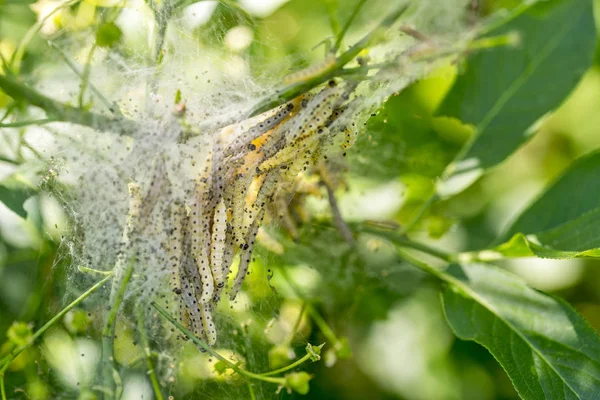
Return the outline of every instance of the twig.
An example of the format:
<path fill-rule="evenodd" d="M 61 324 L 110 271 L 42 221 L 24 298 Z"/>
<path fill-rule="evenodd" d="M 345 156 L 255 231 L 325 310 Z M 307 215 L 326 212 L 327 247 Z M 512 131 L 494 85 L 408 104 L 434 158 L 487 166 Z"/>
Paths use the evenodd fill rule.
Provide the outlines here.
<path fill-rule="evenodd" d="M 252 400 L 256 400 L 256 397 L 254 391 L 252 387 L 252 383 L 250 381 L 246 381 L 247 386 L 249 390 L 250 395 L 250 399 Z"/>
<path fill-rule="evenodd" d="M 241 376 L 247 378 L 260 380 L 281 385 L 285 384 L 285 378 L 276 378 L 253 373 L 244 369 L 239 367 L 239 364 L 231 361 L 222 356 L 201 340 L 195 336 L 178 322 L 174 318 L 155 302 L 150 304 L 164 317 L 203 350 L 220 361 L 226 364 L 228 368 L 230 368 Z"/>
<path fill-rule="evenodd" d="M 88 86 L 105 106 L 111 112 L 116 115 L 120 115 L 120 111 L 118 107 L 114 107 L 98 89 L 89 80 L 89 68 L 87 68 L 89 64 L 89 58 L 85 69 L 82 73 L 79 69 L 75 63 L 69 58 L 67 54 L 54 43 L 50 40 L 47 44 L 58 52 L 58 53 L 65 62 L 78 77 L 82 79 L 82 91 L 80 94 L 80 99 L 79 103 L 81 108 L 82 101 L 81 100 L 82 92 L 85 91 L 85 87 Z M 93 48 L 94 50 L 96 46 L 94 44 Z M 90 50 L 90 57 L 92 53 Z M 85 74 L 87 69 L 87 75 Z"/>
<path fill-rule="evenodd" d="M 341 28 L 340 29 L 340 24 L 338 16 L 337 17 L 338 0 L 326 0 L 325 3 L 329 17 L 330 25 L 334 35 L 339 36 Z"/>
<path fill-rule="evenodd" d="M 334 191 L 329 183 L 322 176 L 321 182 L 325 187 L 327 191 L 329 204 L 332 212 L 333 219 L 337 229 L 345 242 L 351 245 L 355 244 L 355 241 L 351 231 L 342 216 L 338 206 Z"/>
<path fill-rule="evenodd" d="M 23 121 L 19 121 L 8 123 L 0 123 L 0 128 L 12 128 L 23 127 L 33 125 L 41 125 L 57 121 L 56 119 L 48 118 L 42 118 L 44 119 L 31 120 Z"/>
<path fill-rule="evenodd" d="M 62 310 L 37 331 L 33 334 L 26 344 L 19 346 L 6 356 L 0 360 L 0 386 L 0 391 L 2 396 L 2 400 L 7 400 L 4 384 L 4 377 L 8 368 L 18 355 L 28 348 L 55 323 L 61 319 L 68 312 L 80 303 L 99 288 L 104 285 L 107 281 L 111 279 L 112 275 L 109 275 L 98 282 Z"/>
<path fill-rule="evenodd" d="M 84 97 L 88 84 L 92 87 L 91 83 L 89 83 L 89 78 L 91 71 L 91 60 L 95 51 L 97 46 L 95 42 L 88 54 L 88 55 L 82 76 L 80 76 L 82 80 L 81 87 L 78 99 L 78 104 L 80 108 L 84 108 Z M 110 103 L 107 104 L 105 103 L 111 112 L 114 110 L 110 107 Z"/>
<path fill-rule="evenodd" d="M 26 100 L 32 105 L 41 108 L 48 114 L 48 118 L 56 121 L 69 122 L 104 131 L 112 131 L 124 134 L 128 134 L 136 130 L 137 125 L 134 121 L 124 118 L 113 118 L 100 114 L 73 107 L 50 98 L 29 87 L 9 76 L 0 74 L 0 88 L 7 94 L 17 100 Z"/>
<path fill-rule="evenodd" d="M 310 353 L 307 353 L 307 354 L 293 363 L 278 369 L 264 373 L 260 374 L 262 376 L 270 376 L 277 375 L 284 372 L 288 371 L 300 365 L 309 360 L 313 357 Z"/>
<path fill-rule="evenodd" d="M 400 247 L 409 248 L 431 255 L 447 262 L 452 262 L 453 258 L 451 254 L 444 252 L 421 243 L 409 240 L 400 232 L 379 229 L 362 224 L 356 228 L 360 231 L 376 235 L 389 240 Z"/>
<path fill-rule="evenodd" d="M 132 275 L 135 259 L 132 259 L 124 272 L 123 277 L 120 282 L 113 281 L 113 287 L 118 284 L 118 290 L 109 311 L 108 317 L 102 332 L 102 366 L 103 384 L 108 391 L 113 397 L 115 396 L 114 385 L 115 381 L 113 377 L 114 363 L 113 352 L 116 321 L 119 309 L 121 305 L 130 279 Z"/>
<path fill-rule="evenodd" d="M 276 107 L 293 99 L 302 94 L 307 92 L 321 84 L 339 75 L 344 66 L 354 59 L 362 50 L 372 45 L 380 39 L 382 33 L 394 23 L 406 10 L 409 6 L 404 6 L 399 8 L 387 17 L 372 31 L 364 37 L 347 51 L 339 56 L 334 63 L 320 74 L 308 80 L 292 84 L 278 91 L 273 95 L 268 97 L 257 104 L 249 114 L 249 117 L 255 116 L 261 113 Z"/>
<path fill-rule="evenodd" d="M 366 2 L 366 0 L 359 0 L 351 15 L 342 29 L 337 36 L 336 42 L 335 42 L 333 50 L 335 53 L 339 49 L 342 43 L 344 37 L 362 7 Z"/>
<path fill-rule="evenodd" d="M 333 348 L 337 350 L 344 346 L 343 342 L 338 338 L 322 316 L 318 312 L 310 302 L 306 299 L 304 297 L 289 276 L 284 268 L 280 268 L 282 275 L 286 281 L 290 286 L 294 294 L 304 301 L 306 311 L 318 327 L 329 342 L 332 343 Z"/>
<path fill-rule="evenodd" d="M 19 165 L 19 162 L 15 160 L 0 155 L 0 162 L 9 163 L 15 165 Z"/>

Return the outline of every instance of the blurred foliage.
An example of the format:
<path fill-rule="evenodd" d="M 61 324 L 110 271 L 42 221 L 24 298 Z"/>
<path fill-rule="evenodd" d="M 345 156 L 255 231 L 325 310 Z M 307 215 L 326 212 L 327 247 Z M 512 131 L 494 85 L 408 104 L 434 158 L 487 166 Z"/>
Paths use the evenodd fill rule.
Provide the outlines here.
<path fill-rule="evenodd" d="M 597 360 L 598 332 L 600 328 L 600 278 L 597 261 L 589 259 L 542 263 L 539 276 L 555 276 L 554 294 L 573 304 L 579 314 L 562 301 L 526 286 L 522 279 L 499 269 L 456 264 L 438 280 L 402 259 L 394 242 L 353 225 L 356 243 L 348 244 L 331 222 L 322 189 L 291 213 L 299 231 L 295 241 L 284 224 L 274 224 L 264 231 L 272 241 L 262 240 L 245 286 L 243 306 L 222 303 L 215 322 L 228 336 L 230 348 L 216 350 L 241 361 L 248 370 L 264 372 L 285 366 L 306 354 L 306 343 L 325 343 L 322 354 L 284 376 L 289 392 L 268 382 L 251 381 L 255 398 L 368 399 L 517 399 L 519 394 L 526 399 L 551 398 L 545 388 L 586 392 L 592 383 L 562 368 L 597 374 L 597 364 L 582 359 Z M 592 2 L 573 0 L 545 1 L 501 29 L 519 33 L 520 46 L 490 49 L 469 55 L 459 65 L 448 65 L 388 99 L 365 123 L 355 146 L 347 152 L 348 173 L 338 191 L 342 215 L 352 215 L 352 220 L 382 225 L 384 231 L 408 224 L 430 198 L 436 199 L 410 231 L 410 238 L 457 255 L 457 261 L 488 261 L 501 255 L 570 258 L 572 251 L 598 252 L 598 152 L 572 164 L 575 159 L 599 146 L 600 66 L 591 65 L 596 39 L 591 13 Z M 32 334 L 77 296 L 70 280 L 83 279 L 60 248 L 60 231 L 39 188 L 37 169 L 20 175 L 21 162 L 38 162 L 34 149 L 26 147 L 26 125 L 0 131 L 0 359 L 30 340 Z M 185 33 L 205 48 L 220 47 L 233 27 L 250 27 L 254 39 L 243 54 L 256 78 L 297 70 L 323 58 L 319 42 L 332 37 L 330 9 L 336 10 L 339 21 L 346 21 L 359 1 L 290 0 L 263 15 L 252 15 L 250 1 L 219 1 L 208 21 Z M 8 61 L 30 29 L 38 30 L 24 52 L 18 73 L 31 83 L 54 68 L 60 57 L 48 49 L 46 40 L 68 40 L 69 35 L 88 35 L 96 45 L 137 60 L 152 53 L 143 32 L 138 38 L 128 33 L 132 28 L 142 32 L 159 16 L 141 1 L 146 21 L 132 27 L 116 19 L 120 1 L 74 1 L 41 23 L 57 2 L 0 0 L 0 54 Z M 93 378 L 99 358 L 103 308 L 91 295 L 15 359 L 5 377 L 8 399 L 99 399 Z M 115 352 L 125 383 L 124 399 L 151 398 L 152 392 L 143 355 L 151 349 L 163 394 L 177 398 L 248 399 L 246 382 L 188 341 L 182 345 L 182 356 L 175 360 L 154 341 L 144 350 L 134 322 L 118 319 Z M 486 173 L 450 198 L 434 198 L 440 181 L 453 175 L 447 166 L 474 157 Z M 520 8 L 522 1 L 488 0 L 469 3 L 471 13 L 482 18 L 501 8 Z M 0 116 L 31 117 L 25 105 L 0 91 Z M 365 26 L 382 16 L 377 4 L 365 7 L 357 17 L 355 26 Z M 528 387 L 527 368 L 543 363 L 540 387 Z M 499 264 L 518 275 L 524 259 Z M 563 366 L 552 350 L 569 352 L 569 366 Z M 569 282 L 564 271 L 580 268 L 581 273 Z M 536 289 L 545 283 L 534 277 L 527 282 Z M 181 88 L 174 103 L 192 94 Z M 439 280 L 443 289 L 443 307 L 438 302 Z M 168 40 L 161 55 L 174 49 Z M 491 302 L 494 314 L 480 304 Z M 504 352 L 513 344 L 517 355 Z M 551 116 L 537 120 L 559 106 Z M 78 60 L 85 72 L 85 57 Z"/>

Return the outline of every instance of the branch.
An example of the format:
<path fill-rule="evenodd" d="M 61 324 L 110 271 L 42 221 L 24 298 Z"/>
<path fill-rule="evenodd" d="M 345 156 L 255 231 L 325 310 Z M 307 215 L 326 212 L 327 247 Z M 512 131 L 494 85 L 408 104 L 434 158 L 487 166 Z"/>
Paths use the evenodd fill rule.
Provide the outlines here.
<path fill-rule="evenodd" d="M 128 134 L 136 130 L 137 125 L 134 121 L 124 118 L 113 118 L 100 114 L 78 108 L 59 102 L 42 94 L 34 89 L 29 87 L 13 78 L 5 75 L 0 75 L 0 88 L 8 95 L 12 97 L 16 100 L 26 100 L 29 104 L 40 108 L 47 112 L 48 118 L 61 122 L 68 122 L 84 126 L 103 131 L 113 131 L 122 134 Z"/>
<path fill-rule="evenodd" d="M 408 6 L 403 6 L 391 14 L 386 18 L 372 31 L 364 37 L 347 51 L 339 56 L 334 63 L 320 74 L 306 81 L 295 83 L 288 86 L 278 91 L 272 96 L 268 97 L 256 105 L 249 114 L 249 118 L 274 108 L 291 100 L 304 93 L 333 78 L 340 76 L 344 66 L 354 59 L 362 50 L 372 45 L 379 40 L 383 32 L 388 28 L 407 10 Z"/>

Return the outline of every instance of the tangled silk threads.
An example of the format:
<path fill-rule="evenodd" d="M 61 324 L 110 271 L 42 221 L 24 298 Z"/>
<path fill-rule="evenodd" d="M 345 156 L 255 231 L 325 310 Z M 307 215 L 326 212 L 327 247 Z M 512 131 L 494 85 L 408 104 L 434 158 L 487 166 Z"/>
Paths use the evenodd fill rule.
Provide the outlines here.
<path fill-rule="evenodd" d="M 217 332 L 212 314 L 224 291 L 233 302 L 239 292 L 249 269 L 258 231 L 269 205 L 294 190 L 294 184 L 298 175 L 322 162 L 327 155 L 345 149 L 349 142 L 349 132 L 356 123 L 348 116 L 355 98 L 353 92 L 356 86 L 347 82 L 337 83 L 333 80 L 314 93 L 306 94 L 262 115 L 223 128 L 208 142 L 201 145 L 205 159 L 200 168 L 192 169 L 189 184 L 182 185 L 178 183 L 181 173 L 185 169 L 179 157 L 172 157 L 166 152 L 153 156 L 151 174 L 145 185 L 134 182 L 129 185 L 129 210 L 124 224 L 120 248 L 115 265 L 117 278 L 129 259 L 138 264 L 158 265 L 168 270 L 171 292 L 160 294 L 178 307 L 181 321 L 196 335 L 212 345 L 217 341 Z M 232 285 L 228 287 L 229 278 L 237 261 L 237 273 L 231 277 Z M 153 248 L 149 243 L 155 242 L 159 238 L 160 248 Z M 155 295 L 162 293 L 157 289 Z"/>

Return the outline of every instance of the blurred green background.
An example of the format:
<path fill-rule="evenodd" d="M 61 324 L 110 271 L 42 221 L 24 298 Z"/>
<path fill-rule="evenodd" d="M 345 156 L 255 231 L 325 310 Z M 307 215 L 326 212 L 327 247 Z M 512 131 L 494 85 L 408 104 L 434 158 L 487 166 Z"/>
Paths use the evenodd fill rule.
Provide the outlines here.
<path fill-rule="evenodd" d="M 460 399 L 485 400 L 518 398 L 506 374 L 483 347 L 456 339 L 445 323 L 435 283 L 394 259 L 384 245 L 365 239 L 353 250 L 319 219 L 327 209 L 323 196 L 312 196 L 301 208 L 312 216 L 301 228 L 299 242 L 291 242 L 283 228 L 274 223 L 267 231 L 287 249 L 283 256 L 272 251 L 274 245 L 264 238 L 243 294 L 247 308 L 233 309 L 224 304 L 217 321 L 228 336 L 229 349 L 244 355 L 249 369 L 263 371 L 288 362 L 290 350 L 301 356 L 306 342 L 318 344 L 328 340 L 306 313 L 298 325 L 298 333 L 289 337 L 303 307 L 283 277 L 287 274 L 311 300 L 340 340 L 348 340 L 352 357 L 329 352 L 323 361 L 305 367 L 314 376 L 308 399 Z M 405 223 L 433 189 L 433 183 L 470 133 L 459 130 L 437 129 L 434 113 L 456 73 L 453 66 L 415 84 L 388 101 L 378 117 L 371 120 L 349 155 L 348 173 L 338 197 L 343 215 L 349 220 L 382 219 Z M 513 217 L 574 159 L 600 146 L 600 67 L 594 65 L 562 106 L 544 122 L 540 132 L 521 149 L 459 196 L 437 205 L 418 226 L 415 238 L 452 251 L 476 249 L 489 244 L 509 224 Z M 25 220 L 0 203 L 0 356 L 22 342 L 30 330 L 38 328 L 74 298 L 71 283 L 78 275 L 59 247 L 65 217 L 49 195 L 38 191 L 39 171 L 36 156 L 44 148 L 30 128 L 0 129 L 0 180 L 17 179 L 30 183 L 32 189 L 19 192 L 14 201 L 25 199 Z M 197 2 L 184 9 L 176 22 L 177 31 L 199 44 L 202 49 L 226 48 L 232 57 L 241 57 L 257 78 L 293 70 L 322 60 L 322 48 L 312 48 L 331 34 L 328 7 L 338 7 L 341 22 L 347 19 L 357 1 L 311 0 L 246 0 L 237 2 Z M 99 356 L 100 305 L 92 298 L 72 312 L 12 365 L 6 376 L 8 397 L 18 399 L 93 398 L 94 368 Z M 522 276 L 531 286 L 566 298 L 596 329 L 600 329 L 600 277 L 598 261 L 578 260 L 559 261 L 526 258 L 502 262 L 503 267 Z M 46 21 L 25 52 L 20 73 L 32 80 L 62 75 L 48 72 L 65 66 L 46 44 L 48 37 L 59 43 L 71 36 L 96 38 L 99 20 L 120 7 L 118 0 L 84 0 L 71 3 Z M 216 375 L 205 356 L 190 345 L 179 359 L 162 348 L 156 358 L 164 391 L 177 398 L 249 398 L 245 386 L 236 378 Z M 30 27 L 62 2 L 0 0 L 0 53 L 7 59 Z M 123 367 L 124 399 L 152 398 L 141 355 L 132 321 L 119 321 L 116 344 L 117 360 Z M 146 38 L 153 25 L 151 12 L 145 2 L 131 0 L 116 20 L 122 45 L 115 50 L 124 59 L 142 57 L 151 51 Z M 352 43 L 365 27 L 382 16 L 376 1 L 362 9 L 347 42 Z M 256 384 L 258 398 L 293 398 L 302 396 L 279 391 L 272 385 Z M 487 0 L 471 12 L 484 15 L 502 7 L 513 7 L 519 1 Z M 0 115 L 11 101 L 0 91 Z M 170 52 L 178 37 L 172 33 Z"/>

